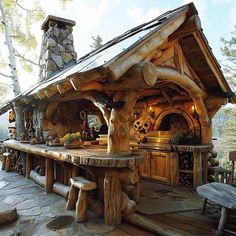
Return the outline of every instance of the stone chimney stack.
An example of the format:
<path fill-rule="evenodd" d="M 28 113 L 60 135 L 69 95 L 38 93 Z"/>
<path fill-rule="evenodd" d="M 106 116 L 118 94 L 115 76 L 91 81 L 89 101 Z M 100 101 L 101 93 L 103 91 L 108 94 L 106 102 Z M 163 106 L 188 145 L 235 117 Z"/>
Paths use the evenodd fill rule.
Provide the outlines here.
<path fill-rule="evenodd" d="M 41 28 L 44 32 L 42 39 L 41 51 L 40 55 L 39 64 L 40 68 L 39 77 L 39 82 L 46 80 L 76 62 L 77 55 L 74 49 L 73 41 L 73 37 L 72 33 L 74 24 L 75 26 L 75 21 L 70 20 L 50 15 L 49 15 L 43 23 Z"/>

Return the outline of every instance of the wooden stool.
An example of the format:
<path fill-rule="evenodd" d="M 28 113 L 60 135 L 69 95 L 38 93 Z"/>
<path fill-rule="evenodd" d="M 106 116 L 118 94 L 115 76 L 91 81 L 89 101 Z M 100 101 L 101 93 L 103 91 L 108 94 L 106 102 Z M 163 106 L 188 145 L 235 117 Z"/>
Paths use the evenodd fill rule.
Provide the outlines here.
<path fill-rule="evenodd" d="M 88 191 L 93 190 L 97 188 L 97 184 L 82 177 L 73 177 L 75 178 L 70 178 L 70 182 L 71 184 L 68 199 L 66 206 L 66 209 L 73 209 L 75 206 L 76 203 L 76 222 L 82 222 L 87 220 L 87 216 L 88 196 Z M 77 199 L 78 196 L 78 201 Z"/>
<path fill-rule="evenodd" d="M 10 167 L 12 160 L 12 153 L 8 152 L 4 152 L 6 153 L 3 153 L 2 166 L 2 170 L 6 170 L 4 171 L 8 172 L 10 171 Z"/>

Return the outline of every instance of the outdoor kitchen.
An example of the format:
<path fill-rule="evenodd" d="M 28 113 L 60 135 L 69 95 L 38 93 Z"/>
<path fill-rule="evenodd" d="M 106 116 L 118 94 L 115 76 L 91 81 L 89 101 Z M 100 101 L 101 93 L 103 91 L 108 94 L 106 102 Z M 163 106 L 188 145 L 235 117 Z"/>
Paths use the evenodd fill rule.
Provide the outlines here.
<path fill-rule="evenodd" d="M 119 36 L 76 61 L 76 55 L 73 45 L 73 28 L 76 22 L 49 15 L 40 28 L 44 31 L 40 61 L 41 68 L 39 83 L 13 100 L 1 109 L 1 113 L 13 107 L 12 103 L 19 102 L 24 108 L 24 129 L 18 140 L 11 139 L 3 143 L 8 155 L 2 169 L 8 170 L 14 164 L 13 157 L 21 157 L 24 175 L 44 187 L 47 193 L 55 192 L 67 199 L 66 209 L 76 208 L 76 222 L 83 222 L 87 220 L 87 209 L 89 205 L 109 225 L 119 225 L 123 216 L 127 219 L 132 218 L 140 193 L 140 179 L 154 181 L 173 187 L 185 186 L 190 189 L 195 189 L 200 185 L 207 182 L 209 177 L 208 167 L 218 165 L 212 143 L 212 126 L 211 121 L 216 112 L 231 99 L 231 91 L 203 35 L 197 11 L 191 3 L 133 29 Z"/>

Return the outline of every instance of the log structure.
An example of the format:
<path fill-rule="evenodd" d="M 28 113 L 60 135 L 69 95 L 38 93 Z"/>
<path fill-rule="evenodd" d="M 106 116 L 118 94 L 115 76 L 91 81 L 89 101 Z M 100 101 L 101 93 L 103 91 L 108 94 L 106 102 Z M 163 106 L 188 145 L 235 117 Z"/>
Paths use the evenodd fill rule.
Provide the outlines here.
<path fill-rule="evenodd" d="M 37 181 L 45 183 L 46 192 L 56 191 L 66 197 L 71 179 L 82 176 L 97 186 L 96 193 L 89 193 L 99 209 L 99 214 L 103 215 L 107 224 L 116 225 L 120 223 L 122 218 L 141 224 L 146 223 L 148 228 L 152 227 L 152 222 L 147 222 L 143 218 L 135 215 L 135 220 L 131 220 L 139 194 L 139 177 L 161 182 L 174 187 L 184 185 L 195 188 L 208 180 L 208 165 L 217 165 L 212 143 L 212 118 L 220 108 L 228 102 L 235 102 L 235 97 L 226 81 L 202 31 L 200 19 L 194 4 L 191 3 L 167 12 L 153 20 L 132 29 L 106 43 L 101 47 L 76 61 L 76 55 L 73 45 L 72 28 L 75 22 L 50 15 L 43 24 L 44 38 L 40 62 L 41 67 L 40 83 L 11 101 L 0 109 L 0 114 L 6 111 L 16 101 L 25 106 L 26 133 L 36 131 L 26 137 L 35 145 L 12 140 L 4 142 L 5 146 L 26 154 L 26 178 L 32 177 Z M 88 192 L 80 191 L 82 187 L 75 188 L 72 181 L 67 205 L 68 209 L 73 208 L 78 195 L 77 210 L 77 221 L 85 221 L 86 215 Z M 84 146 L 69 150 L 62 146 L 60 141 L 65 134 L 80 132 Z M 161 232 L 162 226 L 156 228 L 153 232 Z M 47 146 L 43 143 L 46 139 L 51 146 Z"/>

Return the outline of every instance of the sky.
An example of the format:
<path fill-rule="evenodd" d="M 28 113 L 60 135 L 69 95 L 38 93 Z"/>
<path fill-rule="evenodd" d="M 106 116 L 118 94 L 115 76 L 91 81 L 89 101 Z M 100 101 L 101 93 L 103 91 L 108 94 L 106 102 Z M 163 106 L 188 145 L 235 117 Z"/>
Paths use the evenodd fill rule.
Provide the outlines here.
<path fill-rule="evenodd" d="M 74 46 L 79 58 L 91 51 L 92 36 L 100 35 L 102 38 L 104 43 L 118 35 L 123 33 L 131 28 L 148 21 L 169 10 L 174 9 L 190 2 L 186 0 L 106 0 L 74 0 L 68 3 L 64 9 L 60 8 L 58 0 L 41 0 L 39 1 L 46 13 L 46 15 L 54 15 L 76 21 L 76 25 L 73 32 L 74 38 Z M 234 31 L 232 26 L 236 24 L 236 0 L 193 0 L 194 3 L 199 13 L 204 34 L 205 34 L 216 58 L 221 61 L 224 59 L 221 54 L 220 49 L 222 45 L 219 38 L 224 37 L 227 39 L 231 38 L 230 32 Z M 36 82 L 38 78 L 37 73 L 24 75 L 21 71 L 20 81 L 22 90 L 25 91 L 28 87 Z M 33 32 L 37 37 L 38 46 L 37 50 L 39 55 L 42 33 L 40 29 L 40 23 L 34 25 Z M 31 0 L 21 0 L 30 5 Z M 0 77 L 0 82 L 4 80 Z M 0 42 L 0 45 L 4 42 Z"/>

